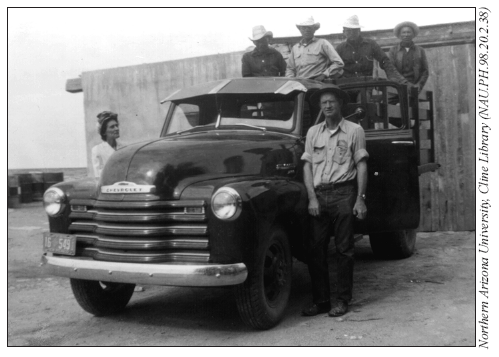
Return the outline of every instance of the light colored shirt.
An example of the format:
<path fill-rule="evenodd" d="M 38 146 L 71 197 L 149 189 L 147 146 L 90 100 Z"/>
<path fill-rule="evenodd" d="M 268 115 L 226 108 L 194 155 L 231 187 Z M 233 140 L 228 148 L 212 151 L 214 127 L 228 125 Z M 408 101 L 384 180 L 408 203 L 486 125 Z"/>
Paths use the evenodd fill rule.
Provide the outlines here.
<path fill-rule="evenodd" d="M 312 164 L 313 181 L 314 187 L 324 184 L 333 183 L 339 183 L 355 179 L 357 173 L 356 164 L 362 160 L 369 157 L 366 147 L 365 136 L 364 131 L 360 125 L 342 119 L 339 124 L 338 129 L 333 134 L 328 129 L 325 121 L 310 128 L 307 134 L 304 152 L 301 159 L 306 161 Z"/>
<path fill-rule="evenodd" d="M 92 163 L 94 171 L 94 175 L 96 178 L 100 178 L 101 174 L 105 164 L 111 156 L 116 150 L 107 143 L 108 142 L 103 141 L 103 142 L 93 147 L 91 152 L 92 156 Z M 117 142 L 117 149 L 123 146 Z"/>
<path fill-rule="evenodd" d="M 326 40 L 314 37 L 310 43 L 306 44 L 301 41 L 293 46 L 289 57 L 287 61 L 286 77 L 301 77 L 311 79 L 323 74 L 327 77 L 339 77 L 343 72 L 344 63 L 332 45 Z"/>

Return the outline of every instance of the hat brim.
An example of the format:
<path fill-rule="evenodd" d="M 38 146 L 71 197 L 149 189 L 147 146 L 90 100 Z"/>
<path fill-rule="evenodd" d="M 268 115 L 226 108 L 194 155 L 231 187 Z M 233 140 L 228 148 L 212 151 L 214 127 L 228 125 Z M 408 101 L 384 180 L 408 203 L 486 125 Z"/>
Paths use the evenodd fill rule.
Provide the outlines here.
<path fill-rule="evenodd" d="M 418 36 L 419 32 L 419 28 L 416 24 L 412 22 L 407 21 L 399 24 L 395 27 L 393 32 L 396 37 L 399 38 L 400 38 L 400 32 L 403 27 L 411 27 L 414 33 L 414 37 Z"/>
<path fill-rule="evenodd" d="M 316 91 L 312 94 L 310 98 L 310 102 L 314 105 L 318 107 L 320 106 L 320 97 L 325 93 L 332 93 L 343 101 L 343 105 L 348 104 L 349 100 L 349 95 L 344 91 L 338 87 L 337 86 L 329 85 L 329 86 L 322 88 L 321 89 Z"/>
<path fill-rule="evenodd" d="M 268 31 L 263 34 L 263 35 L 255 37 L 256 38 L 248 38 L 252 41 L 257 41 L 265 37 L 268 37 L 273 38 L 273 34 L 272 31 Z"/>
<path fill-rule="evenodd" d="M 364 26 L 359 25 L 343 24 L 343 28 L 359 29 L 364 28 Z"/>
<path fill-rule="evenodd" d="M 318 21 L 317 23 L 311 24 L 296 24 L 296 26 L 299 30 L 300 27 L 314 27 L 316 31 L 317 30 L 320 28 L 320 24 Z"/>

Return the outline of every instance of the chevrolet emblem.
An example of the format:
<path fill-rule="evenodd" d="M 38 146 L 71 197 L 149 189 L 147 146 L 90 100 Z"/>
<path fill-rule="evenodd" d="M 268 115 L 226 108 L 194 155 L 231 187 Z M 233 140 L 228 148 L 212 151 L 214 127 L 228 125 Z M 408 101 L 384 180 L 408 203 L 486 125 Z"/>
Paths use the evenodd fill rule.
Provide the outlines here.
<path fill-rule="evenodd" d="M 101 189 L 101 193 L 122 194 L 147 193 L 155 193 L 156 189 L 155 185 L 139 185 L 132 182 L 121 181 L 116 183 L 112 185 L 102 186 Z"/>

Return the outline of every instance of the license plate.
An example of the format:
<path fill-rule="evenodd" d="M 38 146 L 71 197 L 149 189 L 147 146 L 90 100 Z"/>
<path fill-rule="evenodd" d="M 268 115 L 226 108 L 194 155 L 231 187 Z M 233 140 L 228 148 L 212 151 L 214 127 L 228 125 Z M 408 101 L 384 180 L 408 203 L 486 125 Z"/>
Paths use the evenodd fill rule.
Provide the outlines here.
<path fill-rule="evenodd" d="M 76 236 L 67 234 L 54 233 L 48 232 L 44 232 L 43 237 L 43 245 L 44 251 L 65 255 L 70 255 L 74 256 L 76 251 Z"/>

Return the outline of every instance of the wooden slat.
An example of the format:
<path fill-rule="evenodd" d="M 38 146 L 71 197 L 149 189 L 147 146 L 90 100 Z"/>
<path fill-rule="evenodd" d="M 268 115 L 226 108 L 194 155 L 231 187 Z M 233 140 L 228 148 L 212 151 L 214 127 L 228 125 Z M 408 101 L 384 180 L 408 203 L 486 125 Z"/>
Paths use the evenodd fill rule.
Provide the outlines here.
<path fill-rule="evenodd" d="M 420 142 L 420 149 L 431 150 L 431 141 L 429 140 L 425 140 L 421 139 Z"/>
<path fill-rule="evenodd" d="M 419 109 L 419 119 L 422 120 L 427 120 L 428 118 L 428 111 L 423 109 Z M 411 120 L 414 117 L 412 113 L 412 107 L 409 111 Z"/>
<path fill-rule="evenodd" d="M 419 108 L 421 109 L 428 110 L 430 109 L 430 105 L 429 101 L 424 101 L 420 100 L 419 103 Z M 423 92 L 426 93 L 426 91 Z M 420 94 L 421 96 L 421 93 Z"/>
<path fill-rule="evenodd" d="M 420 149 L 420 156 L 421 160 L 420 164 L 426 164 L 431 162 L 431 154 L 430 150 L 425 148 L 426 149 Z"/>
<path fill-rule="evenodd" d="M 425 121 L 420 121 L 420 129 L 430 130 L 431 128 L 431 123 L 427 120 L 423 120 Z"/>
<path fill-rule="evenodd" d="M 429 140 L 430 138 L 430 136 L 431 132 L 429 130 L 425 129 L 420 129 L 420 140 Z"/>
<path fill-rule="evenodd" d="M 81 78 L 75 78 L 71 79 L 68 79 L 66 82 L 66 86 L 65 90 L 68 92 L 73 93 L 78 93 L 83 91 Z"/>

